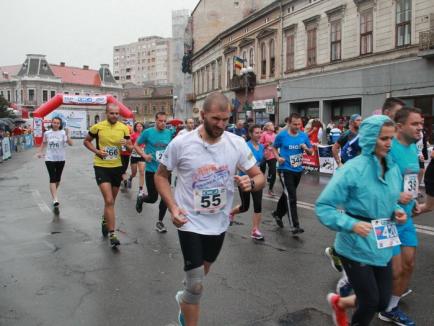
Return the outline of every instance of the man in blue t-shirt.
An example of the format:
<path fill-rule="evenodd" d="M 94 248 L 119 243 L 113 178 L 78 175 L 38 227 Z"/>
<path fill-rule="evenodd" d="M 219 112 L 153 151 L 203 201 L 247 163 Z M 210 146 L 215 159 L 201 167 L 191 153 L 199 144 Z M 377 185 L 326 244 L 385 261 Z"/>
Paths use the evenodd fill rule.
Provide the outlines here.
<path fill-rule="evenodd" d="M 407 215 L 407 222 L 404 224 L 397 224 L 398 234 L 401 242 L 401 246 L 395 246 L 392 262 L 393 274 L 394 272 L 392 295 L 387 309 L 379 314 L 379 319 L 401 325 L 416 325 L 399 307 L 398 304 L 400 299 L 409 287 L 409 283 L 414 269 L 416 249 L 418 242 L 416 231 L 413 221 L 413 213 L 419 211 L 418 205 L 416 201 L 418 195 L 419 181 L 418 183 L 419 161 L 416 143 L 420 138 L 423 122 L 422 113 L 420 109 L 411 107 L 404 107 L 395 112 L 394 118 L 397 128 L 396 138 L 393 140 L 390 154 L 392 158 L 400 168 L 403 178 L 402 192 L 399 201 L 400 206 L 404 209 Z"/>
<path fill-rule="evenodd" d="M 247 130 L 244 126 L 244 121 L 242 120 L 238 120 L 235 126 L 235 127 L 232 132 L 237 135 L 245 139 L 247 139 Z"/>
<path fill-rule="evenodd" d="M 357 156 L 361 153 L 361 149 L 358 143 L 358 131 L 363 118 L 358 114 L 354 114 L 350 117 L 349 126 L 349 130 L 348 130 L 342 134 L 333 146 L 332 149 L 333 156 L 338 166 L 338 167 L 342 167 L 345 162 Z"/>
<path fill-rule="evenodd" d="M 155 117 L 155 127 L 149 128 L 143 131 L 134 146 L 135 151 L 144 158 L 147 163 L 146 164 L 145 180 L 148 193 L 147 195 L 142 195 L 139 193 L 136 203 L 136 209 L 139 214 L 142 210 L 143 203 L 155 203 L 158 199 L 158 193 L 155 187 L 154 177 L 167 146 L 173 138 L 173 132 L 167 129 L 166 128 L 166 114 L 163 112 L 158 112 Z M 163 200 L 160 200 L 159 207 L 159 214 L 158 221 L 156 224 L 156 230 L 161 233 L 167 232 L 167 230 L 162 222 L 167 211 L 167 207 Z M 141 145 L 145 145 L 145 149 L 144 152 Z"/>
<path fill-rule="evenodd" d="M 300 181 L 304 168 L 302 164 L 303 154 L 305 152 L 309 155 L 313 154 L 312 146 L 307 135 L 300 131 L 302 125 L 302 121 L 300 115 L 296 113 L 292 113 L 287 120 L 288 127 L 278 134 L 273 145 L 273 150 L 279 164 L 278 171 L 283 188 L 283 192 L 279 200 L 276 210 L 272 214 L 276 221 L 279 227 L 283 227 L 282 217 L 287 213 L 290 225 L 293 234 L 302 233 L 305 231 L 300 227 L 297 210 L 297 203 L 296 190 Z"/>

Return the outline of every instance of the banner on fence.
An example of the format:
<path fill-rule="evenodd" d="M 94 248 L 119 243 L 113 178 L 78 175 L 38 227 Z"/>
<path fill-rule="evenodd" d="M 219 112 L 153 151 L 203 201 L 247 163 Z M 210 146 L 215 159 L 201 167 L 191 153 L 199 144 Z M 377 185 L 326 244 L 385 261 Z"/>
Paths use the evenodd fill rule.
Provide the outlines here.
<path fill-rule="evenodd" d="M 332 145 L 319 145 L 318 147 L 319 163 L 319 169 L 320 173 L 333 174 L 335 171 L 337 167 L 332 153 Z"/>
<path fill-rule="evenodd" d="M 319 171 L 319 167 L 320 167 L 319 163 L 319 159 L 318 154 L 317 145 L 313 145 L 312 147 L 313 151 L 313 155 L 309 155 L 305 153 L 303 155 L 303 166 L 304 166 L 306 170 L 315 171 Z"/>
<path fill-rule="evenodd" d="M 8 138 L 4 138 L 2 142 L 2 148 L 3 156 L 2 154 L 3 160 L 5 160 L 11 158 L 11 153 L 10 138 L 6 137 Z"/>
<path fill-rule="evenodd" d="M 33 147 L 33 136 L 30 134 L 28 134 L 24 136 L 25 140 L 25 149 L 29 149 Z"/>

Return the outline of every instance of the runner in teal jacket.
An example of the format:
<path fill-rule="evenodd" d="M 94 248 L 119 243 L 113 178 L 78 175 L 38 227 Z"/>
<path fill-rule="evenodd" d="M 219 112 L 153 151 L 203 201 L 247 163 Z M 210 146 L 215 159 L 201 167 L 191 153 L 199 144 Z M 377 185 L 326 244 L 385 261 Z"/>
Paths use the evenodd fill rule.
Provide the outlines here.
<path fill-rule="evenodd" d="M 357 308 L 352 319 L 352 325 L 368 325 L 376 311 L 380 311 L 387 304 L 391 294 L 392 276 L 391 269 L 392 247 L 390 243 L 379 249 L 371 221 L 381 219 L 390 219 L 399 222 L 405 221 L 406 216 L 397 203 L 401 192 L 402 178 L 400 171 L 388 154 L 395 131 L 394 123 L 387 117 L 379 115 L 370 117 L 363 121 L 359 131 L 359 144 L 362 149 L 362 154 L 348 162 L 341 168 L 337 170 L 335 174 L 316 202 L 316 213 L 321 223 L 329 228 L 338 232 L 335 241 L 335 250 L 341 259 L 345 270 L 357 296 Z M 334 294 L 329 294 L 328 299 L 334 311 L 334 315 L 337 326 L 346 324 L 345 309 L 355 305 L 355 297 L 342 298 Z M 376 230 L 377 234 L 382 231 Z"/>

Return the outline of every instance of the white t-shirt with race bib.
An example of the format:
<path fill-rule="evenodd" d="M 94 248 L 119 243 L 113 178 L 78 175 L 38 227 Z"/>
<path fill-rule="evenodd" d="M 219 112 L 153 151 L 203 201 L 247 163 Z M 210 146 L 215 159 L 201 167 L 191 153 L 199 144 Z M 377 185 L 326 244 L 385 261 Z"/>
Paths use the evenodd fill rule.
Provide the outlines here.
<path fill-rule="evenodd" d="M 65 161 L 65 148 L 67 144 L 67 138 L 66 134 L 64 130 L 52 131 L 54 130 L 49 130 L 44 133 L 43 140 L 47 147 L 46 148 L 45 161 Z"/>
<path fill-rule="evenodd" d="M 168 145 L 161 162 L 170 171 L 177 171 L 177 182 L 175 190 L 175 200 L 178 206 L 187 211 L 188 222 L 178 229 L 205 235 L 218 235 L 226 231 L 229 225 L 229 214 L 232 207 L 235 189 L 234 178 L 238 166 L 243 170 L 248 170 L 254 166 L 256 161 L 244 139 L 232 133 L 224 132 L 219 142 L 211 145 L 203 142 L 197 129 L 174 140 Z"/>

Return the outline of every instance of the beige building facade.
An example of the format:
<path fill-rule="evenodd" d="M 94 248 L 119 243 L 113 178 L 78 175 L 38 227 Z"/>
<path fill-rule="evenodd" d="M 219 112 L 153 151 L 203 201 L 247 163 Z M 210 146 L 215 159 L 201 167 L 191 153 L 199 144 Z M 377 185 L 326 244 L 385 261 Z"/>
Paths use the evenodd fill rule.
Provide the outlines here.
<path fill-rule="evenodd" d="M 123 96 L 123 103 L 134 112 L 136 121 L 151 122 L 155 120 L 155 114 L 158 112 L 165 112 L 170 120 L 173 116 L 173 109 L 174 105 L 173 96 L 173 87 L 170 85 L 154 85 L 150 84 L 146 85 L 137 85 L 130 84 L 124 85 Z"/>
<path fill-rule="evenodd" d="M 294 0 L 290 1 L 276 1 L 236 23 L 222 32 L 193 55 L 193 77 L 196 102 L 193 106 L 200 108 L 202 99 L 212 90 L 222 90 L 233 100 L 235 111 L 234 118 L 251 117 L 260 122 L 268 118 L 281 122 L 290 112 L 298 112 L 305 116 L 321 118 L 325 122 L 346 118 L 354 112 L 367 116 L 380 107 L 385 99 L 391 96 L 402 97 L 408 104 L 421 107 L 424 111 L 427 128 L 432 129 L 434 110 L 434 64 L 433 59 L 434 37 L 434 2 L 429 0 Z M 245 59 L 245 66 L 252 66 L 256 79 L 256 87 L 248 87 L 247 98 L 243 81 L 236 82 L 240 72 L 236 70 L 231 62 L 235 56 Z M 253 110 L 247 112 L 242 108 L 246 98 Z M 262 115 L 261 110 L 274 114 Z"/>

